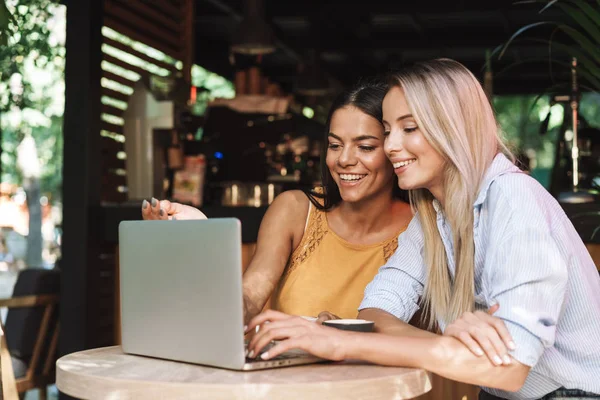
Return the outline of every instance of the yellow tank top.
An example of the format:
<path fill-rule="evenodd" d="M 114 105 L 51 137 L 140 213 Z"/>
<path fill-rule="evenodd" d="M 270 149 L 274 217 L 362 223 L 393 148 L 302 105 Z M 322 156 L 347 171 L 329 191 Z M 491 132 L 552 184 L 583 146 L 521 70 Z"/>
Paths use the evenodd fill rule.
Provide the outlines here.
<path fill-rule="evenodd" d="M 270 308 L 294 315 L 311 316 L 315 317 L 322 311 L 328 311 L 342 318 L 356 318 L 366 285 L 372 280 L 380 268 L 397 249 L 397 236 L 407 228 L 405 226 L 397 235 L 382 242 L 369 245 L 359 245 L 350 243 L 340 237 L 330 229 L 327 220 L 327 213 L 319 210 L 310 204 L 305 231 L 300 243 L 292 254 L 281 279 L 271 299 Z"/>

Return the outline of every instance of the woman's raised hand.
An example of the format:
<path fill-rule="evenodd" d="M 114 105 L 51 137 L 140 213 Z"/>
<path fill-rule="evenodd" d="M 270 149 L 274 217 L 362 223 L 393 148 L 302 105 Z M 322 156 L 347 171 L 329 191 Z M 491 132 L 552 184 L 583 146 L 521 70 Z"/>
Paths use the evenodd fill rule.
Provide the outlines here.
<path fill-rule="evenodd" d="M 192 220 L 207 219 L 206 215 L 196 208 L 167 200 L 158 200 L 153 197 L 149 203 L 146 199 L 142 203 L 142 216 L 144 220 Z"/>

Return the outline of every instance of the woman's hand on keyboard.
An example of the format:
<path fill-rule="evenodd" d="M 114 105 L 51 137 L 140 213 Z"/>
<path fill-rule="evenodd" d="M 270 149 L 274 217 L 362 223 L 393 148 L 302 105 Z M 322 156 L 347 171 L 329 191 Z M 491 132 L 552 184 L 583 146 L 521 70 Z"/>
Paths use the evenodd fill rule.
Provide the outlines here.
<path fill-rule="evenodd" d="M 248 357 L 252 357 L 262 352 L 263 348 L 274 340 L 278 341 L 276 345 L 260 355 L 262 359 L 267 360 L 275 357 L 291 349 L 301 349 L 318 357 L 337 361 L 345 359 L 344 342 L 351 333 L 321 325 L 297 316 L 292 316 L 272 310 L 268 310 L 252 319 L 247 327 L 248 331 L 254 330 L 256 326 L 260 326 L 260 330 L 254 336 L 248 346 Z"/>

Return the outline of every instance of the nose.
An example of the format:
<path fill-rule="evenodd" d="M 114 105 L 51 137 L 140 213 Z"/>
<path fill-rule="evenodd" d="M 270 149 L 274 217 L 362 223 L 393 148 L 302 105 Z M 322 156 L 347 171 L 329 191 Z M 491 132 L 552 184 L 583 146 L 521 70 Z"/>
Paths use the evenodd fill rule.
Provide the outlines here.
<path fill-rule="evenodd" d="M 403 137 L 402 133 L 396 130 L 392 129 L 389 133 L 385 138 L 384 143 L 384 151 L 389 158 L 395 153 L 401 152 L 403 149 Z"/>
<path fill-rule="evenodd" d="M 352 146 L 346 146 L 341 152 L 337 161 L 338 165 L 343 168 L 346 167 L 354 165 L 357 163 L 357 159 L 354 150 L 350 147 Z"/>

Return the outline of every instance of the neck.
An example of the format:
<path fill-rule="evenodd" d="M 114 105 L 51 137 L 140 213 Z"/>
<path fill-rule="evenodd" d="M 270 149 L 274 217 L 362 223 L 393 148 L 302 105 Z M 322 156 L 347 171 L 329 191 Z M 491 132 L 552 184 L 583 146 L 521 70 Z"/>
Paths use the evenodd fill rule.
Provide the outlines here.
<path fill-rule="evenodd" d="M 347 226 L 352 227 L 352 231 L 358 235 L 362 235 L 374 232 L 379 231 L 381 226 L 386 224 L 389 220 L 394 202 L 392 192 L 390 191 L 353 203 L 342 201 L 336 209 L 343 214 L 344 221 Z"/>
<path fill-rule="evenodd" d="M 430 188 L 429 190 L 430 192 L 433 196 L 440 204 L 443 210 L 445 204 L 444 199 L 444 194 L 443 189 L 440 185 L 440 187 Z"/>

